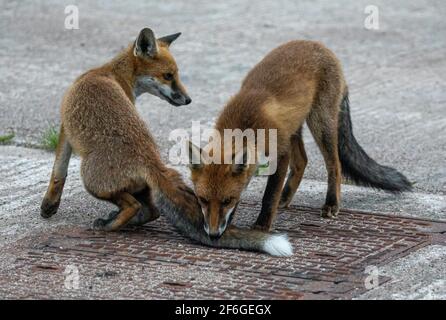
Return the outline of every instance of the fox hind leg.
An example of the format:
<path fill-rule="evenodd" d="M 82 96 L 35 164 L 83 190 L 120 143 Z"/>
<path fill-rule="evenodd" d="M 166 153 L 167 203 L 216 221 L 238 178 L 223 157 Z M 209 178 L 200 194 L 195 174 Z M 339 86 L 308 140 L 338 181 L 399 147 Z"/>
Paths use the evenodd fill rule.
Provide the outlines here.
<path fill-rule="evenodd" d="M 137 200 L 137 201 L 141 203 L 142 207 L 141 209 L 135 217 L 133 217 L 129 224 L 134 225 L 143 225 L 147 223 L 155 220 L 160 217 L 160 213 L 157 208 L 153 202 L 152 196 L 149 186 L 147 188 L 140 192 L 134 194 L 134 196 Z"/>
<path fill-rule="evenodd" d="M 159 210 L 157 208 L 154 204 L 149 187 L 148 187 L 143 190 L 139 192 L 131 194 L 135 197 L 135 199 L 141 204 L 141 208 L 136 215 L 132 217 L 132 219 L 126 224 L 129 226 L 141 226 L 147 223 L 155 220 L 159 218 L 160 216 Z M 118 215 L 120 211 L 115 210 L 109 214 L 108 219 L 114 219 Z"/>
<path fill-rule="evenodd" d="M 322 217 L 328 218 L 332 218 L 336 217 L 339 211 L 340 199 L 341 167 L 338 152 L 338 134 L 337 119 L 337 109 L 325 110 L 319 107 L 315 107 L 312 111 L 307 119 L 307 123 L 313 136 L 317 142 L 318 146 L 322 153 L 326 166 L 328 177 L 328 184 L 325 204 L 322 208 L 321 213 Z"/>
<path fill-rule="evenodd" d="M 105 200 L 108 200 L 117 205 L 120 209 L 119 213 L 114 216 L 107 219 L 101 219 L 103 218 L 96 219 L 93 225 L 93 229 L 97 230 L 106 231 L 116 231 L 127 224 L 141 209 L 142 207 L 141 203 L 133 197 L 130 193 L 124 192 L 117 193 L 119 194 L 108 196 L 99 196 L 98 198 Z"/>
<path fill-rule="evenodd" d="M 285 185 L 282 192 L 279 207 L 284 208 L 288 207 L 301 182 L 307 163 L 307 157 L 304 146 L 302 135 L 302 128 L 300 128 L 298 132 L 291 137 L 290 166 L 290 172 Z"/>

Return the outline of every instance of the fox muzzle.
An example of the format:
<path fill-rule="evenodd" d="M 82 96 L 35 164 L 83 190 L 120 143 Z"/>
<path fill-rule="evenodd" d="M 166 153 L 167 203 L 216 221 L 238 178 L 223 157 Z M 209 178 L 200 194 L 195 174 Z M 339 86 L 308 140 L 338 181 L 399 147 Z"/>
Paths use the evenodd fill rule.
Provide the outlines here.
<path fill-rule="evenodd" d="M 173 85 L 174 88 L 168 85 L 161 82 L 155 78 L 150 76 L 141 76 L 136 79 L 135 87 L 134 92 L 136 98 L 143 93 L 146 92 L 156 96 L 166 101 L 175 106 L 187 105 L 192 102 L 191 98 L 185 93 L 181 91 L 181 88 L 176 85 Z"/>
<path fill-rule="evenodd" d="M 215 231 L 210 227 L 208 222 L 206 218 L 204 221 L 204 229 L 211 239 L 215 240 L 221 237 L 225 231 L 228 225 L 232 219 L 233 214 L 235 210 L 235 206 L 234 208 L 229 209 L 226 214 L 222 220 L 218 225 L 218 229 L 217 227 Z"/>

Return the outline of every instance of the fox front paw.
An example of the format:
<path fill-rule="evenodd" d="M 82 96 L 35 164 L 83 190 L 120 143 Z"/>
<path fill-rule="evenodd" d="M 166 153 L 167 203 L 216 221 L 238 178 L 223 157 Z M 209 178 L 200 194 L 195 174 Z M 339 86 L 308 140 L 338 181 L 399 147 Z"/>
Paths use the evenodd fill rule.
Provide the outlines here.
<path fill-rule="evenodd" d="M 292 198 L 293 197 L 288 197 L 284 195 L 282 195 L 282 196 L 279 203 L 279 208 L 287 208 L 291 202 Z"/>
<path fill-rule="evenodd" d="M 44 200 L 41 205 L 41 210 L 40 215 L 44 218 L 49 218 L 55 214 L 57 213 L 59 207 L 60 201 L 61 200 L 59 200 L 54 203 L 51 202 L 47 200 Z"/>
<path fill-rule="evenodd" d="M 285 186 L 282 191 L 281 196 L 279 203 L 279 208 L 287 208 L 291 202 L 293 198 L 293 195 L 288 186 Z"/>
<path fill-rule="evenodd" d="M 321 216 L 324 218 L 335 218 L 338 216 L 339 210 L 339 206 L 337 205 L 324 205 L 321 210 Z"/>

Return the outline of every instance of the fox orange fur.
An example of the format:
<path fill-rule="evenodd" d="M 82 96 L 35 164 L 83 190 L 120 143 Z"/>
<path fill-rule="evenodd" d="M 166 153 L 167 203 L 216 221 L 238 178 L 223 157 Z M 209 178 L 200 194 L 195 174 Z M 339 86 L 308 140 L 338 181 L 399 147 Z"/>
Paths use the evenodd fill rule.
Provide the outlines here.
<path fill-rule="evenodd" d="M 227 103 L 216 122 L 215 128 L 223 137 L 225 129 L 277 129 L 277 170 L 273 175 L 269 176 L 262 202 L 262 208 L 254 227 L 264 230 L 270 230 L 279 206 L 284 207 L 288 206 L 300 183 L 307 163 L 307 159 L 302 138 L 302 125 L 306 122 L 321 151 L 324 158 L 328 175 L 328 186 L 325 203 L 322 209 L 322 217 L 334 217 L 338 214 L 340 202 L 341 173 L 362 185 L 395 192 L 410 190 L 411 185 L 405 176 L 394 169 L 379 165 L 367 155 L 357 142 L 353 135 L 350 117 L 347 86 L 340 63 L 334 54 L 321 43 L 312 41 L 291 41 L 273 50 L 249 72 L 243 82 L 239 92 Z M 202 150 L 190 143 L 190 153 L 202 158 L 202 163 L 191 165 L 191 176 L 195 190 L 205 217 L 205 227 L 210 237 L 217 238 L 223 234 L 227 224 L 231 219 L 240 200 L 240 196 L 254 174 L 258 163 L 250 164 L 246 161 L 252 150 L 237 150 L 231 145 L 222 145 L 223 149 L 222 156 L 228 154 L 234 159 L 238 157 L 245 159 L 242 164 L 228 164 L 204 163 Z M 291 171 L 283 188 L 288 167 Z"/>
<path fill-rule="evenodd" d="M 166 167 L 161 160 L 157 147 L 146 125 L 139 115 L 135 107 L 135 98 L 141 94 L 147 92 L 157 96 L 176 106 L 189 104 L 191 101 L 179 79 L 177 66 L 173 57 L 169 51 L 169 45 L 180 35 L 178 34 L 156 39 L 152 30 L 144 28 L 135 41 L 110 62 L 98 68 L 91 70 L 80 76 L 68 90 L 62 100 L 60 138 L 49 186 L 41 206 L 41 216 L 48 218 L 57 213 L 67 173 L 69 160 L 73 149 L 79 154 L 82 160 L 81 167 L 82 180 L 87 191 L 95 197 L 115 204 L 120 210 L 116 213 L 112 213 L 107 219 L 98 219 L 93 223 L 96 230 L 115 231 L 129 224 L 140 225 L 158 219 L 160 211 L 168 216 L 173 224 L 186 235 L 207 245 L 213 246 L 265 251 L 274 255 L 291 255 L 291 247 L 285 236 L 250 230 L 242 230 L 231 226 L 225 237 L 212 241 L 208 238 L 203 229 L 203 217 L 194 193 L 185 184 L 175 170 Z"/>

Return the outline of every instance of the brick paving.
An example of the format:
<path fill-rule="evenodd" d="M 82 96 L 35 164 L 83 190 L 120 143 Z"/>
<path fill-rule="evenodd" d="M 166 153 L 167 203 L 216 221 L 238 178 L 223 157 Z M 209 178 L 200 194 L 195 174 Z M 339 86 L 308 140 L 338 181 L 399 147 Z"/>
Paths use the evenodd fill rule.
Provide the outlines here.
<path fill-rule="evenodd" d="M 4 257 L 0 263 L 0 298 L 111 298 L 168 299 L 349 299 L 365 292 L 364 280 L 368 276 L 364 272 L 367 266 L 380 266 L 430 244 L 446 244 L 446 223 L 442 222 L 343 210 L 336 221 L 321 219 L 317 209 L 297 207 L 292 207 L 281 211 L 275 226 L 278 231 L 287 232 L 293 244 L 295 253 L 291 258 L 274 258 L 264 254 L 203 247 L 180 235 L 162 218 L 155 222 L 141 228 L 127 229 L 117 233 L 102 233 L 75 226 L 68 226 L 52 233 L 35 235 L 21 240 L 3 250 Z M 252 203 L 243 203 L 239 208 L 236 224 L 246 227 L 252 223 L 259 211 L 259 205 Z M 66 277 L 73 266 L 79 270 L 79 288 L 66 289 Z M 378 282 L 382 284 L 390 279 L 381 277 Z"/>

